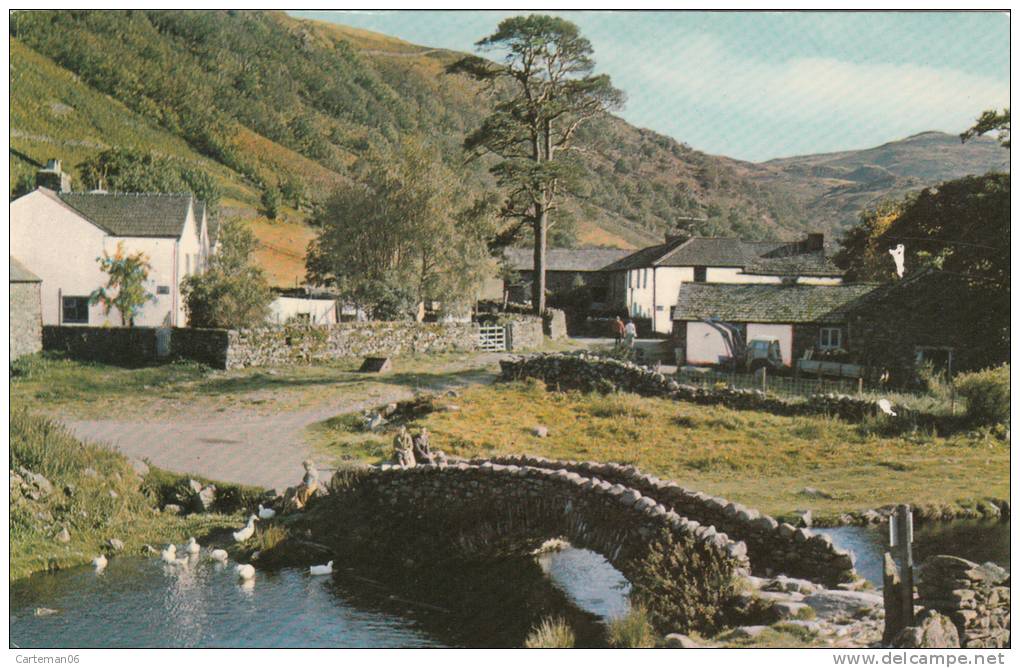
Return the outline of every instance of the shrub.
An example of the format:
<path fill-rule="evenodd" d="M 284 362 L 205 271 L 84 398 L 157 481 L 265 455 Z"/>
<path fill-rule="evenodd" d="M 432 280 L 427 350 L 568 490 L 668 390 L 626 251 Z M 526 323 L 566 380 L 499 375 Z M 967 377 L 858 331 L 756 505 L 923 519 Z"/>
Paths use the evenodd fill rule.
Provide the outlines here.
<path fill-rule="evenodd" d="M 648 616 L 647 612 L 642 605 L 634 605 L 625 616 L 610 621 L 608 629 L 608 640 L 611 647 L 618 648 L 651 648 L 655 646 L 655 633 Z"/>
<path fill-rule="evenodd" d="M 575 635 L 566 621 L 561 618 L 544 618 L 539 625 L 533 628 L 525 640 L 523 647 L 533 649 L 551 649 L 574 648 L 575 644 Z"/>
<path fill-rule="evenodd" d="M 1008 423 L 1010 411 L 1010 365 L 1006 364 L 1001 366 L 959 375 L 955 384 L 957 392 L 967 400 L 966 418 L 973 426 L 989 426 Z"/>

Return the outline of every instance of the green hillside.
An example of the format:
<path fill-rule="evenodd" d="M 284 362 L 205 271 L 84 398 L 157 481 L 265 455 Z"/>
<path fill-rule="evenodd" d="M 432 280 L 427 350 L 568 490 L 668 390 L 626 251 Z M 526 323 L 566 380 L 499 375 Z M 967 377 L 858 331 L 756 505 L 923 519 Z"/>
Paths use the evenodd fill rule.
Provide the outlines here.
<path fill-rule="evenodd" d="M 462 139 L 488 113 L 488 102 L 467 78 L 443 74 L 445 66 L 463 54 L 417 46 L 388 36 L 322 22 L 295 19 L 278 12 L 44 11 L 13 13 L 11 21 L 11 189 L 48 158 L 58 157 L 75 177 L 77 164 L 108 147 L 133 148 L 179 158 L 214 175 L 225 194 L 222 211 L 251 221 L 262 244 L 259 257 L 277 284 L 292 285 L 303 276 L 303 252 L 313 232 L 303 224 L 312 206 L 338 184 L 355 177 L 350 167 L 372 144 L 390 145 L 409 134 L 427 137 L 439 147 L 446 161 L 479 191 L 493 186 L 484 163 L 463 165 Z M 798 236 L 811 227 L 830 232 L 845 224 L 845 201 L 833 211 L 817 189 L 831 187 L 832 176 L 802 176 L 805 166 L 747 163 L 704 154 L 672 139 L 610 117 L 586 127 L 580 137 L 587 151 L 579 159 L 588 176 L 576 198 L 567 207 L 559 243 L 638 247 L 657 241 L 682 218 L 698 218 L 697 232 L 762 238 Z M 284 210 L 283 223 L 258 218 L 262 190 L 282 186 L 298 193 Z"/>

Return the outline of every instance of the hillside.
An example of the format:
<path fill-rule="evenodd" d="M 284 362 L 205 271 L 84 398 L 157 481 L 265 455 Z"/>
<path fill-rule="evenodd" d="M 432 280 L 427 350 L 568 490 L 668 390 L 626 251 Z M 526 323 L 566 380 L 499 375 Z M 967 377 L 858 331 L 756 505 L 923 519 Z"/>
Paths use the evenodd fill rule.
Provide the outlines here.
<path fill-rule="evenodd" d="M 487 114 L 487 104 L 469 79 L 443 74 L 444 67 L 463 54 L 421 47 L 387 36 L 328 23 L 295 19 L 278 12 L 111 12 L 16 12 L 11 23 L 11 188 L 48 158 L 59 157 L 76 177 L 75 165 L 108 147 L 135 148 L 181 159 L 212 174 L 224 190 L 223 213 L 251 221 L 262 245 L 258 256 L 277 285 L 293 285 L 303 279 L 303 253 L 314 232 L 304 224 L 311 207 L 337 185 L 353 177 L 350 167 L 373 144 L 391 144 L 407 134 L 427 136 L 475 190 L 493 188 L 485 164 L 464 165 L 460 142 Z M 857 209 L 879 197 L 969 169 L 982 171 L 1005 153 L 988 140 L 960 147 L 959 141 L 913 142 L 909 150 L 885 149 L 786 159 L 758 165 L 704 154 L 674 140 L 612 117 L 588 126 L 580 136 L 588 149 L 579 160 L 588 177 L 553 236 L 554 243 L 632 248 L 655 242 L 682 218 L 698 218 L 698 232 L 760 238 L 790 238 L 816 228 L 831 233 L 856 218 Z M 258 217 L 262 190 L 282 185 L 297 193 L 285 204 L 282 222 Z M 954 148 L 973 157 L 945 161 Z"/>

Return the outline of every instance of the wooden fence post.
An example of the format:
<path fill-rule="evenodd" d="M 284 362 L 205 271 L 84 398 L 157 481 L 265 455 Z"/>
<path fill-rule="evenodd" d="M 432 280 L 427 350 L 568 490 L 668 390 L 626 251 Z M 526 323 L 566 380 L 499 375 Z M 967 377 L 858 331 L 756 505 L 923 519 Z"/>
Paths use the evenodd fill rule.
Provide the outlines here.
<path fill-rule="evenodd" d="M 897 506 L 893 514 L 889 519 L 889 542 L 890 550 L 884 553 L 883 582 L 883 597 L 886 616 L 883 644 L 889 644 L 903 628 L 914 625 L 914 600 L 912 544 L 913 535 L 912 512 L 909 505 L 902 504 Z"/>

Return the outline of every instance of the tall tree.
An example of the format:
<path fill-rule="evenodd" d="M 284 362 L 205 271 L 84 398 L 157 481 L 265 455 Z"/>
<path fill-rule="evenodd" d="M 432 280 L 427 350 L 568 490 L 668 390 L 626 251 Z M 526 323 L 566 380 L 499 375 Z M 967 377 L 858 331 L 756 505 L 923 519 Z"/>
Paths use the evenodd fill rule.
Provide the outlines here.
<path fill-rule="evenodd" d="M 182 282 L 181 288 L 190 326 L 234 329 L 255 326 L 264 322 L 268 314 L 268 306 L 273 298 L 263 271 L 254 261 L 253 254 L 257 246 L 257 242 L 251 230 L 237 219 L 228 219 L 221 224 L 218 234 L 216 253 L 211 257 L 209 265 L 203 273 L 189 275 Z"/>
<path fill-rule="evenodd" d="M 101 303 L 107 316 L 114 307 L 119 312 L 122 326 L 132 327 L 140 309 L 146 302 L 155 300 L 155 296 L 144 289 L 151 267 L 146 255 L 141 251 L 131 254 L 126 254 L 123 242 L 119 242 L 115 252 L 111 255 L 104 250 L 103 256 L 96 258 L 102 271 L 109 275 L 107 285 L 96 289 L 90 296 L 89 304 Z"/>
<path fill-rule="evenodd" d="M 466 303 L 476 298 L 476 289 L 491 263 L 485 242 L 493 233 L 490 211 L 494 204 L 485 200 L 470 202 L 455 174 L 441 163 L 437 151 L 420 140 L 406 139 L 393 154 L 377 147 L 356 166 L 360 182 L 343 185 L 325 202 L 313 221 L 320 229 L 307 254 L 307 272 L 310 282 L 338 287 L 342 297 L 364 308 L 377 318 L 423 317 L 426 301 L 437 300 L 447 306 Z"/>
<path fill-rule="evenodd" d="M 472 160 L 490 153 L 501 159 L 490 169 L 507 193 L 501 213 L 503 217 L 516 221 L 516 229 L 529 224 L 533 230 L 534 253 L 533 308 L 539 314 L 545 311 L 546 249 L 550 213 L 557 209 L 559 196 L 568 188 L 573 172 L 571 161 L 564 159 L 564 153 L 571 148 L 577 131 L 585 122 L 622 106 L 625 95 L 612 86 L 608 75 L 594 75 L 593 48 L 575 24 L 558 17 L 543 15 L 510 17 L 500 22 L 495 32 L 475 43 L 480 50 L 494 51 L 502 55 L 501 62 L 490 61 L 477 56 L 468 56 L 448 66 L 447 72 L 465 74 L 483 83 L 498 100 L 493 111 L 476 130 L 467 136 L 464 145 Z"/>

